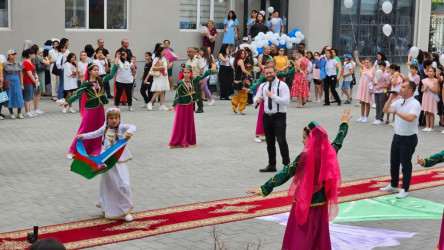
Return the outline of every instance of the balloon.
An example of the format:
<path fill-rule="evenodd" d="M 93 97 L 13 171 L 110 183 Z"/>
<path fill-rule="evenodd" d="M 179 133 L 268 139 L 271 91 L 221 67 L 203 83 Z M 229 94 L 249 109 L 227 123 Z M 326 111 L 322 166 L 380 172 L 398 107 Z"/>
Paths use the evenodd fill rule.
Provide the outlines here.
<path fill-rule="evenodd" d="M 344 0 L 344 4 L 345 8 L 350 9 L 353 5 L 353 1 L 351 0 Z"/>
<path fill-rule="evenodd" d="M 253 57 L 257 57 L 259 55 L 258 51 L 253 51 Z M 253 59 L 257 61 L 257 59 L 255 58 Z M 257 64 L 257 62 L 254 63 Z"/>
<path fill-rule="evenodd" d="M 287 43 L 286 46 L 287 49 L 292 49 L 293 45 L 292 43 Z"/>
<path fill-rule="evenodd" d="M 250 49 L 254 51 L 257 50 L 257 45 L 252 43 L 253 44 L 249 44 L 252 46 L 249 48 L 252 48 Z"/>
<path fill-rule="evenodd" d="M 437 64 L 434 60 L 432 63 L 432 67 L 436 69 L 437 69 Z"/>
<path fill-rule="evenodd" d="M 272 41 L 268 41 L 268 46 L 270 46 L 274 43 Z"/>
<path fill-rule="evenodd" d="M 291 32 L 287 35 L 289 35 L 289 37 L 293 38 L 291 37 L 295 37 L 295 32 L 291 31 L 293 32 Z"/>
<path fill-rule="evenodd" d="M 287 42 L 283 39 L 281 39 L 280 41 L 279 39 L 279 44 L 282 45 L 283 45 Z"/>
<path fill-rule="evenodd" d="M 274 9 L 271 5 L 268 9 L 269 14 L 270 13 L 273 13 L 274 11 Z"/>
<path fill-rule="evenodd" d="M 280 37 L 279 34 L 280 33 L 274 33 L 273 36 L 274 39 L 278 39 Z"/>
<path fill-rule="evenodd" d="M 391 35 L 390 34 L 392 33 L 392 28 L 390 24 L 385 24 L 383 27 L 383 32 L 387 37 Z"/>
<path fill-rule="evenodd" d="M 258 59 L 257 58 L 253 58 L 255 66 L 256 65 L 258 64 Z M 256 51 L 256 53 L 257 53 L 257 52 Z"/>
<path fill-rule="evenodd" d="M 273 37 L 273 33 L 271 32 L 267 32 L 266 37 L 267 40 L 271 40 Z"/>
<path fill-rule="evenodd" d="M 296 44 L 300 44 L 301 43 L 301 39 L 300 38 L 296 38 L 295 42 Z"/>
<path fill-rule="evenodd" d="M 378 82 L 382 77 L 383 75 L 383 71 L 381 69 L 377 69 L 375 73 L 375 77 Z"/>
<path fill-rule="evenodd" d="M 444 54 L 440 56 L 439 61 L 441 64 L 442 65 L 444 65 Z"/>
<path fill-rule="evenodd" d="M 304 40 L 305 37 L 302 33 L 299 38 L 302 40 L 300 41 Z"/>
<path fill-rule="evenodd" d="M 392 3 L 388 1 L 384 2 L 382 5 L 382 9 L 385 14 L 390 14 L 393 8 Z"/>
<path fill-rule="evenodd" d="M 279 22 L 280 21 L 276 18 L 272 18 L 271 21 L 272 25 L 277 25 Z"/>
<path fill-rule="evenodd" d="M 231 57 L 230 60 L 230 64 L 233 65 L 234 63 L 234 57 Z"/>
<path fill-rule="evenodd" d="M 257 51 L 259 55 L 262 54 L 263 54 L 263 48 L 258 48 Z"/>
<path fill-rule="evenodd" d="M 223 0 L 218 0 L 219 3 L 223 3 Z"/>
<path fill-rule="evenodd" d="M 291 43 L 296 43 L 296 39 L 298 39 L 296 37 L 292 37 L 290 40 Z"/>
<path fill-rule="evenodd" d="M 296 37 L 297 38 L 301 38 L 299 37 L 303 34 L 299 31 L 298 31 L 295 33 Z"/>
<path fill-rule="evenodd" d="M 296 33 L 296 32 L 300 30 L 296 28 L 295 29 L 294 28 L 292 32 Z"/>
<path fill-rule="evenodd" d="M 277 45 L 279 45 L 279 41 L 277 40 L 273 40 L 272 44 Z"/>
<path fill-rule="evenodd" d="M 411 54 L 413 58 L 417 58 L 417 57 L 419 54 L 419 49 L 416 47 L 411 47 L 410 50 L 410 56 Z"/>

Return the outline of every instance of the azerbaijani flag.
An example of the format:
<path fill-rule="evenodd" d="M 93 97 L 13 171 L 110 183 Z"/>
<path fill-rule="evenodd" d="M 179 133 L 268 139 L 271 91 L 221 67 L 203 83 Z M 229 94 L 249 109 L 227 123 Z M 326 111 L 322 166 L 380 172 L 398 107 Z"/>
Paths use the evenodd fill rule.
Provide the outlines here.
<path fill-rule="evenodd" d="M 85 148 L 81 139 L 78 139 L 76 145 L 77 153 L 75 157 L 71 166 L 71 171 L 72 171 L 88 179 L 91 179 L 97 175 L 101 174 L 111 169 L 117 163 L 125 148 L 127 141 L 126 139 L 121 139 L 109 149 L 102 153 L 98 156 L 91 157 L 87 155 Z"/>

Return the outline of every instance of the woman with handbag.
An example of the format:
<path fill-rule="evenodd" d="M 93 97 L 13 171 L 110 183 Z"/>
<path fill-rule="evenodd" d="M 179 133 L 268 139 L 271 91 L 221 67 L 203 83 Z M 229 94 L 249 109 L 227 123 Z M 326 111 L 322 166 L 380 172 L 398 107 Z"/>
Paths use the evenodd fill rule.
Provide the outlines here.
<path fill-rule="evenodd" d="M 244 62 L 246 55 L 246 51 L 243 49 L 239 49 L 235 55 L 233 68 L 235 72 L 235 77 L 233 85 L 233 88 L 237 91 L 237 95 L 231 99 L 233 112 L 236 113 L 240 112 L 241 115 L 245 115 L 244 110 L 246 106 L 248 97 L 248 88 L 251 84 L 251 80 L 248 78 L 251 74 L 245 67 Z"/>
<path fill-rule="evenodd" d="M 57 69 L 55 64 L 56 64 L 57 59 L 58 55 L 58 50 L 59 42 L 58 40 L 54 40 L 52 43 L 52 47 L 53 47 L 49 52 L 49 56 L 51 65 L 50 69 L 51 75 L 51 100 L 53 101 L 57 101 L 57 84 L 59 81 L 59 75 L 55 74 L 55 72 L 54 68 L 56 68 Z"/>
<path fill-rule="evenodd" d="M 8 96 L 9 100 L 5 106 L 7 106 L 9 110 L 11 120 L 16 118 L 12 110 L 15 108 L 17 109 L 17 115 L 20 120 L 24 118 L 20 111 L 24 108 L 23 90 L 24 90 L 22 69 L 22 65 L 18 62 L 16 62 L 16 50 L 10 49 L 7 56 L 7 60 L 3 67 L 5 74 L 4 80 L 4 84 L 3 88 L 5 89 Z"/>
<path fill-rule="evenodd" d="M 234 77 L 234 73 L 233 69 L 230 64 L 229 47 L 229 45 L 225 44 L 224 43 L 221 47 L 218 57 L 220 64 L 219 74 L 218 75 L 220 91 L 220 100 L 230 100 L 230 95 L 233 94 L 233 88 L 232 86 Z"/>
<path fill-rule="evenodd" d="M 39 85 L 36 88 L 33 101 L 34 109 L 35 110 L 31 111 L 34 116 L 41 115 L 45 113 L 43 111 L 39 109 L 39 105 L 41 94 L 45 92 L 45 86 L 46 88 L 45 79 L 45 72 L 46 68 L 50 63 L 48 59 L 43 57 L 39 49 L 38 45 L 34 44 L 31 48 L 36 52 L 36 56 L 35 57 L 32 61 L 36 68 L 36 73 L 39 81 Z"/>
<path fill-rule="evenodd" d="M 117 53 L 114 63 L 115 63 L 110 74 L 100 77 L 98 66 L 93 63 L 89 64 L 85 74 L 85 80 L 73 96 L 66 101 L 60 104 L 60 106 L 67 106 L 77 100 L 81 95 L 82 97 L 81 110 L 82 120 L 79 128 L 77 132 L 77 135 L 94 131 L 100 128 L 105 123 L 105 118 L 104 105 L 108 104 L 108 100 L 106 96 L 104 85 L 103 83 L 113 78 L 118 69 L 120 61 L 120 55 Z M 100 138 L 96 138 L 84 142 L 85 149 L 88 155 L 95 156 L 101 154 L 101 146 L 102 142 Z M 76 147 L 77 138 L 74 138 L 67 155 L 67 159 L 72 159 L 77 152 Z"/>
<path fill-rule="evenodd" d="M 163 111 L 167 111 L 169 109 L 164 105 L 165 91 L 170 90 L 167 72 L 168 61 L 165 57 L 165 52 L 166 54 L 165 48 L 160 46 L 157 49 L 155 53 L 155 58 L 153 61 L 153 65 L 150 70 L 149 75 L 153 76 L 153 82 L 151 88 L 151 92 L 155 92 L 151 100 L 147 105 L 147 109 L 151 111 L 153 108 L 154 101 L 160 96 L 160 105 L 159 110 Z"/>

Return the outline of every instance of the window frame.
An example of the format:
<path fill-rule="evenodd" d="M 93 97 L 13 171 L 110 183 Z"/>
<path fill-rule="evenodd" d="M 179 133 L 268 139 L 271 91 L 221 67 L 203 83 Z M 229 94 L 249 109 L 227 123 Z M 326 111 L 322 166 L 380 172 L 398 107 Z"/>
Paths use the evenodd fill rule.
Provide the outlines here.
<path fill-rule="evenodd" d="M 182 32 L 200 32 L 200 27 L 197 26 L 200 25 L 201 21 L 200 16 L 200 6 L 201 0 L 197 0 L 196 9 L 197 14 L 196 19 L 196 29 L 181 29 L 179 24 L 179 31 Z M 214 2 L 219 0 L 210 0 L 210 19 L 213 20 L 214 20 Z M 229 5 L 231 10 L 235 11 L 234 7 L 233 0 L 225 0 L 223 1 L 227 1 L 227 5 Z M 218 32 L 221 32 L 225 29 L 217 29 Z M 180 0 L 179 2 L 179 11 L 180 9 Z"/>
<path fill-rule="evenodd" d="M 8 19 L 8 25 L 4 27 L 0 27 L 0 30 L 11 30 L 11 0 L 5 0 L 7 4 L 7 8 L 6 11 L 8 16 L 7 21 Z"/>
<path fill-rule="evenodd" d="M 110 32 L 129 31 L 129 24 L 130 26 L 129 17 L 129 7 L 130 0 L 126 0 L 126 5 L 127 3 L 126 10 L 126 16 L 127 22 L 126 29 L 108 29 L 107 26 L 107 16 L 108 0 L 104 0 L 104 27 L 103 29 L 97 28 L 89 28 L 89 4 L 91 0 L 85 0 L 85 8 L 86 6 L 85 15 L 85 28 L 65 28 L 66 31 L 80 32 L 85 31 L 106 31 Z M 66 10 L 66 6 L 65 4 L 65 8 Z"/>

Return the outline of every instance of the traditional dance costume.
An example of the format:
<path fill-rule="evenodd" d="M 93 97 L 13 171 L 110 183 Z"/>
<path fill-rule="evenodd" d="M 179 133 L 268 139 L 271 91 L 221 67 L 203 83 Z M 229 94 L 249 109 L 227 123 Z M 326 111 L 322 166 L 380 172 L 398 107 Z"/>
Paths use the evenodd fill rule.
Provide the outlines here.
<path fill-rule="evenodd" d="M 297 71 L 295 74 L 291 90 L 291 95 L 292 97 L 303 98 L 308 98 L 310 95 L 310 91 L 309 91 L 307 79 L 306 72 L 309 62 L 307 58 L 303 57 L 300 59 L 298 59 L 299 67 L 302 72 Z"/>
<path fill-rule="evenodd" d="M 194 91 L 193 85 L 213 73 L 211 70 L 207 70 L 203 75 L 192 77 L 188 83 L 182 80 L 177 83 L 176 92 L 175 98 L 172 106 L 175 107 L 175 111 L 176 113 L 170 141 L 168 147 L 172 148 L 177 147 L 186 147 L 195 146 L 196 142 L 196 136 L 194 120 L 194 102 L 199 99 Z"/>
<path fill-rule="evenodd" d="M 263 126 L 263 121 L 262 121 L 264 113 L 264 102 L 259 103 L 259 110 L 258 115 L 256 128 L 256 132 L 255 133 L 256 137 L 261 136 L 265 136 L 265 134 Z M 261 74 L 259 78 L 252 85 L 249 89 L 251 90 L 249 91 L 256 91 L 256 89 L 264 87 L 263 86 L 263 84 L 266 80 L 264 76 L 264 74 Z M 294 73 L 295 71 L 294 67 L 289 70 L 285 72 L 276 73 L 278 78 L 286 77 Z"/>
<path fill-rule="evenodd" d="M 101 208 L 106 219 L 122 219 L 132 211 L 133 207 L 132 195 L 130 185 L 128 168 L 126 162 L 130 161 L 132 157 L 128 149 L 125 148 L 116 165 L 112 168 L 101 175 L 99 190 L 99 199 L 97 205 L 97 207 Z M 133 134 L 137 128 L 133 125 L 125 124 L 120 123 L 117 128 L 113 129 L 105 122 L 102 127 L 95 131 L 88 133 L 82 135 L 83 139 L 92 139 L 97 138 L 102 140 L 102 153 L 111 147 L 120 139 L 124 138 L 126 133 Z M 120 116 L 120 110 L 116 108 L 111 108 L 106 111 L 106 116 L 117 114 Z"/>
<path fill-rule="evenodd" d="M 362 101 L 360 102 L 369 103 L 369 105 L 372 101 L 372 98 L 370 90 L 370 85 L 373 79 L 373 76 L 372 71 L 373 70 L 364 68 L 362 73 L 361 74 L 360 82 L 358 88 L 356 96 L 356 99 Z"/>
<path fill-rule="evenodd" d="M 439 163 L 440 163 L 444 162 L 444 151 L 439 152 L 427 158 L 424 158 L 424 164 L 421 166 L 426 167 L 431 167 Z M 444 250 L 444 212 L 443 215 L 441 229 L 439 242 L 436 248 L 438 250 Z"/>
<path fill-rule="evenodd" d="M 82 96 L 82 103 L 85 102 L 84 108 L 82 112 L 83 117 L 79 128 L 77 132 L 77 135 L 94 131 L 100 128 L 105 121 L 104 105 L 108 104 L 108 100 L 106 97 L 105 90 L 101 84 L 113 78 L 118 69 L 118 65 L 114 65 L 110 74 L 100 78 L 97 82 L 91 82 L 88 80 L 84 82 L 71 98 L 67 100 L 67 104 L 71 104 L 81 96 Z M 88 155 L 99 155 L 101 151 L 101 142 L 100 138 L 95 138 L 97 139 L 90 140 L 84 143 L 85 148 Z M 77 140 L 75 137 L 69 150 L 69 154 L 74 155 L 76 154 L 76 144 Z"/>
<path fill-rule="evenodd" d="M 334 219 L 338 212 L 337 201 L 337 188 L 339 188 L 341 180 L 339 167 L 336 154 L 341 147 L 344 139 L 348 131 L 348 122 L 343 122 L 340 124 L 339 131 L 334 141 L 330 144 L 325 130 L 316 123 L 312 121 L 305 129 L 310 131 L 302 153 L 297 156 L 293 163 L 287 165 L 277 174 L 270 179 L 258 189 L 263 197 L 270 194 L 274 188 L 283 184 L 294 176 L 292 185 L 289 190 L 289 195 L 294 196 L 294 201 L 290 213 L 282 245 L 282 249 L 296 250 L 317 249 L 331 249 L 329 229 L 329 220 Z"/>

